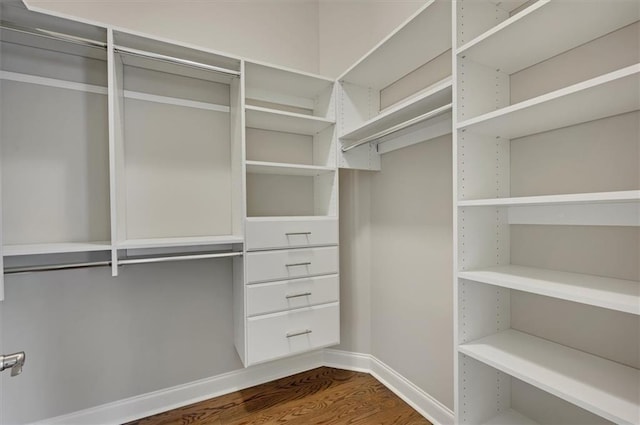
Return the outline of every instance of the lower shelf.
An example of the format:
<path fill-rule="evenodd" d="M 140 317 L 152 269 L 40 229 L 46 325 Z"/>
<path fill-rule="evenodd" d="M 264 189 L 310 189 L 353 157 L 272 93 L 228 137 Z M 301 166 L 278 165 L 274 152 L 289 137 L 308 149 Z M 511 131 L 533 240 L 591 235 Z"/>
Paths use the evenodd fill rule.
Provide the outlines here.
<path fill-rule="evenodd" d="M 473 281 L 537 294 L 629 313 L 640 315 L 640 282 L 581 274 L 512 265 L 458 272 L 458 277 Z"/>
<path fill-rule="evenodd" d="M 640 405 L 640 371 L 636 369 L 514 330 L 508 330 L 478 340 L 460 345 L 459 352 L 530 384 L 606 419 L 621 424 L 637 424 Z"/>
<path fill-rule="evenodd" d="M 161 248 L 182 247 L 195 246 L 218 245 L 236 244 L 243 243 L 244 239 L 242 236 L 228 235 L 220 236 L 186 237 L 164 238 L 138 239 L 132 239 L 120 242 L 116 245 L 118 249 L 142 249 Z"/>
<path fill-rule="evenodd" d="M 112 248 L 110 242 L 105 241 L 103 242 L 74 242 L 52 243 L 32 244 L 4 245 L 2 248 L 2 254 L 5 256 L 22 256 L 48 254 L 76 253 L 83 252 L 109 251 Z"/>
<path fill-rule="evenodd" d="M 512 409 L 508 409 L 508 410 L 494 417 L 483 423 L 483 425 L 539 425 L 538 423 Z"/>

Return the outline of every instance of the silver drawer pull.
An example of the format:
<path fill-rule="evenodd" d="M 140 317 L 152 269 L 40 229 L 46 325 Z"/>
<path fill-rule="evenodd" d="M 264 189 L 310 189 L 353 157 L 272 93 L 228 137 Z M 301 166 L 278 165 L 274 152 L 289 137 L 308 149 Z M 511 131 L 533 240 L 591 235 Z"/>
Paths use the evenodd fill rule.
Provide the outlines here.
<path fill-rule="evenodd" d="M 300 263 L 296 263 L 286 264 L 285 267 L 290 267 L 303 266 L 307 266 L 311 265 L 311 262 L 302 262 Z"/>
<path fill-rule="evenodd" d="M 301 297 L 310 296 L 313 294 L 310 292 L 307 292 L 298 294 L 290 295 L 286 295 L 286 299 L 296 298 Z"/>
<path fill-rule="evenodd" d="M 310 235 L 313 233 L 311 232 L 288 232 L 284 234 L 287 236 L 302 235 Z"/>
<path fill-rule="evenodd" d="M 313 333 L 312 332 L 312 330 L 308 329 L 305 330 L 296 332 L 288 333 L 286 335 L 287 338 L 291 338 L 293 337 L 300 336 Z"/>

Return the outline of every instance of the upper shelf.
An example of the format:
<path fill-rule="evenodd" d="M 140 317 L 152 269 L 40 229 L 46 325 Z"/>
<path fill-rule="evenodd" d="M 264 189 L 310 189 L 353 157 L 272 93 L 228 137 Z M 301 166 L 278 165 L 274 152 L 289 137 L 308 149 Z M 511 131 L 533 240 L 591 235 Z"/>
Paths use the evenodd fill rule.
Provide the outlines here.
<path fill-rule="evenodd" d="M 261 107 L 247 105 L 245 108 L 246 114 L 246 126 L 253 128 L 299 134 L 310 135 L 314 135 L 334 124 L 335 121 L 324 118 L 301 114 L 287 112 Z"/>
<path fill-rule="evenodd" d="M 282 163 L 278 163 L 258 161 L 246 161 L 247 173 L 262 174 L 288 175 L 297 176 L 316 176 L 327 173 L 334 172 L 335 168 L 323 166 L 305 165 Z"/>
<path fill-rule="evenodd" d="M 572 1 L 539 0 L 530 6 L 460 47 L 457 51 L 459 55 L 495 68 L 507 74 L 511 74 L 578 46 L 637 21 L 640 17 L 640 9 L 636 0 L 620 0 L 615 2 L 599 1 L 584 1 L 580 7 L 580 13 L 576 13 L 575 5 Z"/>
<path fill-rule="evenodd" d="M 640 190 L 631 190 L 627 191 L 605 192 L 552 195 L 534 196 L 505 198 L 499 198 L 472 200 L 462 200 L 458 201 L 458 206 L 463 207 L 488 206 L 528 206 L 551 205 L 610 203 L 636 202 L 640 201 Z"/>
<path fill-rule="evenodd" d="M 332 79 L 304 72 L 291 70 L 285 68 L 254 62 L 247 61 L 245 64 L 245 76 L 247 95 L 248 98 L 262 98 L 261 93 L 267 91 L 291 97 L 300 98 L 314 99 L 330 89 L 334 82 Z"/>
<path fill-rule="evenodd" d="M 451 102 L 452 90 L 452 83 L 451 76 L 427 88 L 416 95 L 389 108 L 370 120 L 340 136 L 344 140 L 360 140 L 368 138 L 400 124 L 408 121 L 424 113 L 445 105 Z"/>
<path fill-rule="evenodd" d="M 484 135 L 511 139 L 608 117 L 640 109 L 640 98 L 638 94 L 640 89 L 640 64 L 635 64 L 613 72 L 506 107 L 459 123 L 457 129 Z"/>
<path fill-rule="evenodd" d="M 431 0 L 401 26 L 383 40 L 339 77 L 337 81 L 344 81 L 362 86 L 381 89 L 396 81 L 410 72 L 451 48 L 451 2 L 442 0 Z"/>
<path fill-rule="evenodd" d="M 561 299 L 584 304 L 640 315 L 640 282 L 581 274 L 510 265 L 458 272 L 458 277 L 478 282 Z"/>
<path fill-rule="evenodd" d="M 640 373 L 637 369 L 513 330 L 508 330 L 472 342 L 460 345 L 459 351 L 473 358 L 604 418 L 619 424 L 638 424 L 640 386 Z"/>

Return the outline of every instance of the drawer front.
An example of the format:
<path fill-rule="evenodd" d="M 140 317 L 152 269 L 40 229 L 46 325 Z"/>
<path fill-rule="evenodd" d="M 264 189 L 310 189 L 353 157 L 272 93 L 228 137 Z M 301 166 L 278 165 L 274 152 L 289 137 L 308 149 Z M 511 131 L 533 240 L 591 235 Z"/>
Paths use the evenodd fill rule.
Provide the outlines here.
<path fill-rule="evenodd" d="M 338 303 L 325 305 L 271 315 L 266 317 L 262 316 L 248 319 L 247 323 L 248 329 L 248 364 L 254 364 L 339 343 L 339 308 Z"/>
<path fill-rule="evenodd" d="M 338 272 L 338 247 L 325 247 L 323 248 L 311 248 L 247 253 L 246 257 L 247 265 L 247 282 L 252 283 L 273 281 L 312 276 L 334 274 Z"/>
<path fill-rule="evenodd" d="M 250 285 L 247 288 L 247 315 L 252 316 L 329 303 L 338 301 L 339 295 L 339 279 L 337 275 L 317 277 Z"/>
<path fill-rule="evenodd" d="M 247 220 L 246 227 L 246 238 L 247 250 L 255 250 L 287 248 L 317 246 L 322 245 L 338 245 L 338 219 L 322 220 L 293 220 L 289 221 L 273 220 L 263 220 L 257 221 Z"/>

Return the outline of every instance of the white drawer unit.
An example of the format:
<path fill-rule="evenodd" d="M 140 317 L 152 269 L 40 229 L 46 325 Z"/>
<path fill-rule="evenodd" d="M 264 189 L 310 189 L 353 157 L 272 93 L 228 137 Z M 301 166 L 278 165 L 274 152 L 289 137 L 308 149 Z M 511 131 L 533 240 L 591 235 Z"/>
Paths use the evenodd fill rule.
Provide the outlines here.
<path fill-rule="evenodd" d="M 247 275 L 246 279 L 247 283 L 267 282 L 302 277 L 334 274 L 338 272 L 338 247 L 324 247 L 322 248 L 312 248 L 257 252 L 251 252 L 247 254 Z"/>
<path fill-rule="evenodd" d="M 339 342 L 339 303 L 333 303 L 324 305 L 251 318 L 248 319 L 248 364 L 254 364 L 290 355 L 336 344 Z"/>
<path fill-rule="evenodd" d="M 339 279 L 337 274 L 329 276 L 316 277 L 249 285 L 247 289 L 247 316 L 253 316 L 319 305 L 339 301 Z"/>
<path fill-rule="evenodd" d="M 246 238 L 247 250 L 256 250 L 290 248 L 299 248 L 315 246 L 338 245 L 338 218 L 304 218 L 268 219 L 260 218 L 248 219 L 246 225 Z"/>

